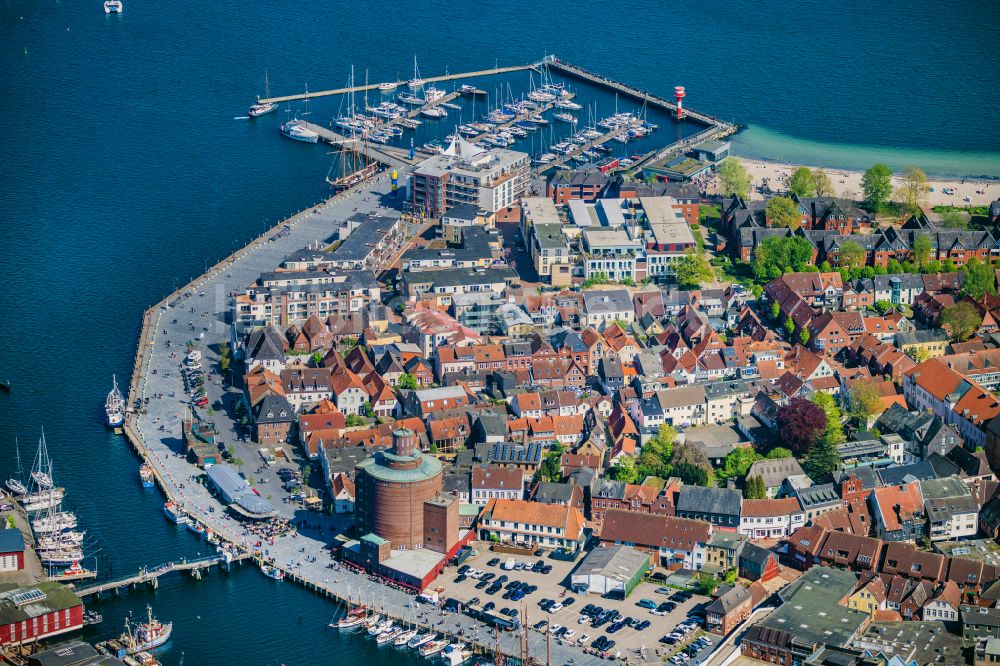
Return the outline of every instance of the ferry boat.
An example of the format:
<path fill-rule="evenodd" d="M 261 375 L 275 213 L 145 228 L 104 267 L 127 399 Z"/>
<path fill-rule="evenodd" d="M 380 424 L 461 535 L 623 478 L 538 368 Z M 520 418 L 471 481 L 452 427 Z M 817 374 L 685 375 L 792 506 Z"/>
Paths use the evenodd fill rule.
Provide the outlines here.
<path fill-rule="evenodd" d="M 429 642 L 438 638 L 437 634 L 430 632 L 416 635 L 407 642 L 407 647 L 411 649 L 417 649 Z"/>
<path fill-rule="evenodd" d="M 557 113 L 553 114 L 553 118 L 560 121 L 572 124 L 576 124 L 578 121 L 576 117 L 569 113 Z"/>
<path fill-rule="evenodd" d="M 108 426 L 114 428 L 119 427 L 124 423 L 125 417 L 125 402 L 118 388 L 115 375 L 113 375 L 113 387 L 106 397 L 105 408 L 106 422 Z"/>
<path fill-rule="evenodd" d="M 104 10 L 106 14 L 115 13 L 121 13 L 123 9 L 123 3 L 119 0 L 107 0 L 103 3 L 104 5 Z"/>
<path fill-rule="evenodd" d="M 261 566 L 261 571 L 268 577 L 278 581 L 282 581 L 285 576 L 285 572 L 271 565 L 265 564 Z"/>
<path fill-rule="evenodd" d="M 418 651 L 421 657 L 429 657 L 438 653 L 448 645 L 448 638 L 442 638 L 431 640 L 421 646 Z"/>
<path fill-rule="evenodd" d="M 153 650 L 165 644 L 169 639 L 172 632 L 172 622 L 162 623 L 153 617 L 151 607 L 147 605 L 147 622 L 136 624 L 126 619 L 125 625 L 126 631 L 120 636 L 119 640 L 125 648 L 127 654 L 132 655 Z"/>
<path fill-rule="evenodd" d="M 168 519 L 179 525 L 186 525 L 189 521 L 188 517 L 182 512 L 178 508 L 175 503 L 171 501 L 167 501 L 164 505 L 164 512 Z"/>
<path fill-rule="evenodd" d="M 143 488 L 151 488 L 155 487 L 153 469 L 149 463 L 143 463 L 139 469 L 139 474 Z"/>
<path fill-rule="evenodd" d="M 18 495 L 25 495 L 28 491 L 24 484 L 19 481 L 15 479 L 8 479 L 5 483 L 6 487 L 12 492 Z"/>
<path fill-rule="evenodd" d="M 261 102 L 261 99 L 258 95 L 257 102 L 250 106 L 247 114 L 251 117 L 257 117 L 272 112 L 278 108 L 278 104 L 271 102 Z M 267 72 L 265 72 L 265 99 L 269 99 L 269 84 Z"/>
<path fill-rule="evenodd" d="M 281 124 L 280 131 L 283 135 L 293 140 L 308 143 L 318 144 L 319 134 L 305 127 L 297 120 L 294 119 Z"/>

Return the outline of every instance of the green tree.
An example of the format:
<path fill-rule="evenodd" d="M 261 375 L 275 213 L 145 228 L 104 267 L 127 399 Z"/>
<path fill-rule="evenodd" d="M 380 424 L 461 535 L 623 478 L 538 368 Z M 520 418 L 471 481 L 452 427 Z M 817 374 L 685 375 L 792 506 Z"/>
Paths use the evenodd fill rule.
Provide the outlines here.
<path fill-rule="evenodd" d="M 862 428 L 867 428 L 869 420 L 883 411 L 882 397 L 875 385 L 869 382 L 858 382 L 853 385 L 849 392 L 849 399 L 850 413 Z"/>
<path fill-rule="evenodd" d="M 671 462 L 674 444 L 677 436 L 676 430 L 668 424 L 663 424 L 657 434 L 643 445 L 637 463 L 640 477 L 654 476 L 660 478 L 668 478 L 671 473 Z"/>
<path fill-rule="evenodd" d="M 362 426 L 366 424 L 366 420 L 361 416 L 357 414 L 348 414 L 345 419 L 347 427 L 353 427 Z"/>
<path fill-rule="evenodd" d="M 747 499 L 767 499 L 767 492 L 766 485 L 761 475 L 756 475 L 748 478 L 744 490 L 744 497 Z"/>
<path fill-rule="evenodd" d="M 947 329 L 954 340 L 961 342 L 969 339 L 982 323 L 982 319 L 975 307 L 967 301 L 962 301 L 953 306 L 943 309 L 940 318 L 941 325 Z"/>
<path fill-rule="evenodd" d="M 673 465 L 673 476 L 677 477 L 685 484 L 706 487 L 713 485 L 713 474 L 709 471 L 701 467 L 685 463 Z"/>
<path fill-rule="evenodd" d="M 866 257 L 866 252 L 857 242 L 850 240 L 846 240 L 840 244 L 839 255 L 839 266 L 850 268 L 857 268 L 864 265 Z"/>
<path fill-rule="evenodd" d="M 933 244 L 928 235 L 920 234 L 914 239 L 911 250 L 914 260 L 918 267 L 923 267 L 928 261 L 934 248 Z"/>
<path fill-rule="evenodd" d="M 964 230 L 968 229 L 969 219 L 965 214 L 957 211 L 948 211 L 941 214 L 941 226 L 947 228 Z"/>
<path fill-rule="evenodd" d="M 759 279 L 768 281 L 776 278 L 789 271 L 801 272 L 811 267 L 815 270 L 813 264 L 813 246 L 806 238 L 799 236 L 777 238 L 771 237 L 766 239 L 754 249 L 754 260 L 752 266 L 755 277 Z"/>
<path fill-rule="evenodd" d="M 912 347 L 907 350 L 907 355 L 916 363 L 922 363 L 930 359 L 930 352 L 924 347 Z"/>
<path fill-rule="evenodd" d="M 926 174 L 919 168 L 912 166 L 907 168 L 901 184 L 896 193 L 897 198 L 909 212 L 916 214 L 920 213 L 926 204 L 929 191 L 929 184 Z"/>
<path fill-rule="evenodd" d="M 794 333 L 795 329 L 795 325 L 793 321 L 790 316 L 786 318 L 783 326 L 786 333 L 789 337 Z"/>
<path fill-rule="evenodd" d="M 777 301 L 773 301 L 770 306 L 770 312 L 772 320 L 777 320 L 780 315 L 780 305 Z"/>
<path fill-rule="evenodd" d="M 814 174 L 814 180 L 816 196 L 823 197 L 833 196 L 834 190 L 832 183 L 828 175 L 824 172 L 820 171 L 816 171 Z"/>
<path fill-rule="evenodd" d="M 825 475 L 839 469 L 842 464 L 835 444 L 823 438 L 810 448 L 803 463 L 803 469 L 810 478 L 817 482 L 821 481 Z"/>
<path fill-rule="evenodd" d="M 826 427 L 820 438 L 835 444 L 843 443 L 846 439 L 843 428 L 841 411 L 835 399 L 827 393 L 817 392 L 812 397 L 812 402 L 819 407 L 825 412 L 827 419 Z"/>
<path fill-rule="evenodd" d="M 877 163 L 864 172 L 862 182 L 865 204 L 874 209 L 878 209 L 887 202 L 892 193 L 892 173 L 888 166 L 881 163 Z"/>
<path fill-rule="evenodd" d="M 693 248 L 688 250 L 677 264 L 676 271 L 677 280 L 681 287 L 688 288 L 693 288 L 703 284 L 714 281 L 716 277 L 714 268 L 710 264 L 706 255 Z"/>
<path fill-rule="evenodd" d="M 598 285 L 608 284 L 609 280 L 609 277 L 607 273 L 598 271 L 591 274 L 592 275 L 581 284 L 581 289 L 586 290 Z"/>
<path fill-rule="evenodd" d="M 723 195 L 729 197 L 737 196 L 742 198 L 746 197 L 750 190 L 751 184 L 751 178 L 749 173 L 742 163 L 736 158 L 730 157 L 725 159 L 719 169 L 720 190 Z"/>
<path fill-rule="evenodd" d="M 224 373 L 228 372 L 231 366 L 232 359 L 230 346 L 226 341 L 219 344 L 219 359 L 220 371 Z"/>
<path fill-rule="evenodd" d="M 628 483 L 636 483 L 639 479 L 639 470 L 635 458 L 630 455 L 623 455 L 618 458 L 615 464 L 609 471 L 612 477 L 619 482 Z"/>
<path fill-rule="evenodd" d="M 807 346 L 809 342 L 811 337 L 809 332 L 806 327 L 802 327 L 799 332 L 799 341 L 802 346 Z"/>
<path fill-rule="evenodd" d="M 992 266 L 979 260 L 978 258 L 972 258 L 965 267 L 965 282 L 962 291 L 963 294 L 975 300 L 977 300 L 987 293 L 992 295 L 996 295 L 996 276 Z"/>
<path fill-rule="evenodd" d="M 311 358 L 314 366 L 319 367 L 323 364 L 323 354 L 317 351 L 312 354 Z"/>
<path fill-rule="evenodd" d="M 415 390 L 419 387 L 414 376 L 408 373 L 404 373 L 399 376 L 398 385 L 400 389 Z"/>
<path fill-rule="evenodd" d="M 696 583 L 696 589 L 698 593 L 704 596 L 711 596 L 717 588 L 720 582 L 717 578 L 708 574 L 700 573 L 699 572 Z"/>
<path fill-rule="evenodd" d="M 795 230 L 800 226 L 801 220 L 801 212 L 798 206 L 792 199 L 785 197 L 773 197 L 768 202 L 766 206 L 766 215 L 769 222 L 770 226 L 782 228 L 787 227 Z"/>
<path fill-rule="evenodd" d="M 803 166 L 796 169 L 792 174 L 790 179 L 789 190 L 801 198 L 806 197 L 816 196 L 816 178 L 812 170 L 807 167 Z"/>
<path fill-rule="evenodd" d="M 761 458 L 759 454 L 751 447 L 736 447 L 725 457 L 722 467 L 718 472 L 719 479 L 735 479 L 744 477 L 752 464 Z"/>
<path fill-rule="evenodd" d="M 767 453 L 766 458 L 769 459 L 781 459 L 794 457 L 792 451 L 786 448 L 782 447 L 774 447 Z"/>

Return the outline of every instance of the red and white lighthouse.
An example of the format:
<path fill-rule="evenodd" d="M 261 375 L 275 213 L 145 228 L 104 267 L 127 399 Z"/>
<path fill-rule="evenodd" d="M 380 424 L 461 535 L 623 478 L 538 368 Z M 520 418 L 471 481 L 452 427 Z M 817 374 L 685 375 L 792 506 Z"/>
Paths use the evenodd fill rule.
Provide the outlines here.
<path fill-rule="evenodd" d="M 675 86 L 674 92 L 674 96 L 676 100 L 676 114 L 678 119 L 682 118 L 683 112 L 683 100 L 686 95 L 685 88 L 684 86 Z"/>

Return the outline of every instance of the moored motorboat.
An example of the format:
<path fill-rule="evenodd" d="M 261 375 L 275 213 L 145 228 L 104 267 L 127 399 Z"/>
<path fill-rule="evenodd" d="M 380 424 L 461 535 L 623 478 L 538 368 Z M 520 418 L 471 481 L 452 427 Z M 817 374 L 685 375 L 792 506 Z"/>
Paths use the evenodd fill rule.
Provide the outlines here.
<path fill-rule="evenodd" d="M 428 642 L 421 646 L 418 651 L 421 656 L 426 657 L 432 656 L 438 653 L 442 650 L 449 644 L 448 639 L 444 638 L 439 639 L 435 639 Z"/>
<path fill-rule="evenodd" d="M 193 521 L 189 521 L 188 525 L 188 529 L 201 537 L 205 536 L 205 527 L 199 523 Z"/>
<path fill-rule="evenodd" d="M 263 564 L 261 567 L 261 571 L 268 577 L 278 581 L 282 581 L 285 576 L 285 572 L 271 565 Z"/>
<path fill-rule="evenodd" d="M 308 143 L 317 143 L 319 138 L 318 133 L 305 127 L 300 121 L 294 119 L 281 124 L 280 129 L 281 134 L 293 140 Z"/>
<path fill-rule="evenodd" d="M 419 634 L 410 639 L 407 643 L 407 647 L 413 649 L 417 649 L 429 642 L 438 638 L 437 634 L 428 631 L 427 633 Z"/>
<path fill-rule="evenodd" d="M 405 646 L 411 639 L 415 637 L 418 633 L 416 629 L 401 631 L 393 640 L 393 646 Z"/>
<path fill-rule="evenodd" d="M 446 646 L 441 653 L 441 658 L 444 663 L 450 666 L 459 666 L 464 663 L 472 656 L 472 652 L 467 647 L 460 643 L 453 643 Z"/>
<path fill-rule="evenodd" d="M 392 627 L 393 623 L 392 619 L 386 619 L 372 625 L 368 629 L 368 634 L 371 636 L 377 636 Z"/>
<path fill-rule="evenodd" d="M 123 4 L 121 0 L 107 0 L 103 3 L 105 14 L 115 13 L 121 13 L 123 9 Z"/>
<path fill-rule="evenodd" d="M 399 81 L 395 82 L 383 82 L 378 84 L 377 89 L 381 91 L 390 91 L 395 90 L 399 85 Z"/>
<path fill-rule="evenodd" d="M 400 627 L 394 624 L 385 631 L 380 633 L 376 637 L 376 644 L 382 645 L 392 641 L 403 631 Z"/>
<path fill-rule="evenodd" d="M 437 106 L 425 106 L 420 109 L 420 114 L 426 117 L 438 119 L 447 117 L 447 111 Z"/>

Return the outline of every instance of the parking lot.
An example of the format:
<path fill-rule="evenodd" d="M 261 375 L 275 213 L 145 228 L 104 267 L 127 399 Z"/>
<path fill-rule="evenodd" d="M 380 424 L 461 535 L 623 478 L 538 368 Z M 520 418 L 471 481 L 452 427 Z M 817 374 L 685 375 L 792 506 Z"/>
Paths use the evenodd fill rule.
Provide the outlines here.
<path fill-rule="evenodd" d="M 520 622 L 539 632 L 565 630 L 551 640 L 558 642 L 570 642 L 597 649 L 602 647 L 594 644 L 602 637 L 615 643 L 611 648 L 603 650 L 613 655 L 617 653 L 633 662 L 641 661 L 645 649 L 645 661 L 658 662 L 678 651 L 703 634 L 699 626 L 690 630 L 672 646 L 659 640 L 689 619 L 689 614 L 708 603 L 709 598 L 646 582 L 641 582 L 625 600 L 605 598 L 595 594 L 575 594 L 569 590 L 570 574 L 577 563 L 556 560 L 546 556 L 513 556 L 484 550 L 463 564 L 471 568 L 461 577 L 456 569 L 449 569 L 437 582 L 443 598 L 453 598 L 463 603 L 509 617 L 510 611 L 516 611 Z M 617 612 L 622 620 L 632 619 L 626 624 L 608 617 L 597 628 L 583 613 L 589 605 L 600 607 L 608 615 Z M 695 652 L 685 663 L 698 663 L 712 648 L 719 637 L 712 635 L 707 637 L 712 643 Z M 522 598 L 517 599 L 511 588 L 517 582 L 529 587 Z M 512 558 L 530 568 L 509 570 L 503 566 Z M 539 561 L 552 569 L 547 573 L 530 570 Z M 654 603 L 653 609 L 638 605 L 643 600 Z M 476 572 L 484 572 L 488 581 L 475 576 Z M 662 603 L 670 603 L 668 609 L 658 609 Z M 690 595 L 686 600 L 677 598 Z"/>

